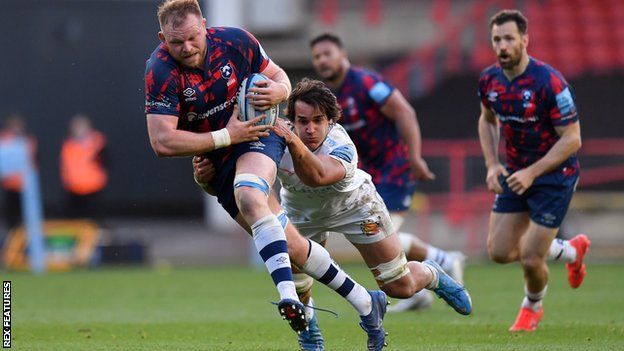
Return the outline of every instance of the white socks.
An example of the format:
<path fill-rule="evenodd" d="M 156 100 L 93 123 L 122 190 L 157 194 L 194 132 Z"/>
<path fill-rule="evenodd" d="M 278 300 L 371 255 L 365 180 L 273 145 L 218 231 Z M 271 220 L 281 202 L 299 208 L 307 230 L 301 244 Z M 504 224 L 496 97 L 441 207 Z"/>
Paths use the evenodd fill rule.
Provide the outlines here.
<path fill-rule="evenodd" d="M 576 261 L 577 257 L 577 252 L 575 248 L 571 246 L 568 240 L 563 240 L 557 238 L 553 240 L 549 249 L 548 260 L 559 261 L 563 261 L 569 263 Z"/>
<path fill-rule="evenodd" d="M 367 290 L 348 276 L 331 258 L 326 249 L 314 241 L 309 240 L 310 244 L 310 250 L 308 258 L 302 268 L 304 272 L 335 291 L 342 296 L 353 305 L 360 315 L 365 316 L 369 314 L 372 310 L 372 302 L 371 297 Z"/>
<path fill-rule="evenodd" d="M 257 250 L 264 262 L 278 290 L 281 299 L 291 299 L 299 301 L 295 288 L 288 251 L 285 233 L 280 223 L 275 215 L 270 215 L 260 219 L 251 226 L 252 233 L 254 242 Z"/>
<path fill-rule="evenodd" d="M 525 296 L 522 303 L 522 307 L 529 308 L 536 312 L 538 312 L 542 306 L 542 301 L 546 293 L 547 289 L 547 284 L 542 291 L 535 293 L 529 292 L 525 285 Z"/>
<path fill-rule="evenodd" d="M 438 271 L 436 269 L 425 263 L 421 264 L 425 269 L 429 269 L 432 275 L 432 279 L 430 283 L 425 286 L 426 289 L 431 290 L 432 290 L 438 287 L 439 279 Z"/>
<path fill-rule="evenodd" d="M 432 260 L 438 263 L 442 268 L 446 272 L 450 271 L 453 267 L 453 258 L 445 251 L 431 245 L 428 245 L 427 248 L 426 260 Z"/>

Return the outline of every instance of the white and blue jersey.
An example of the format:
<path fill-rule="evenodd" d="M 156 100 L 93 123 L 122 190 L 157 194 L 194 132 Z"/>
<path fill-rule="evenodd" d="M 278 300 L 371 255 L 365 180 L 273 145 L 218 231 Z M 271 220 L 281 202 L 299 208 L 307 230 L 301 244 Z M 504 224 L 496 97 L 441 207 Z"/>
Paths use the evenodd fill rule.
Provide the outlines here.
<path fill-rule="evenodd" d="M 344 234 L 350 241 L 363 244 L 379 241 L 395 231 L 383 201 L 377 192 L 369 174 L 357 168 L 358 156 L 355 146 L 347 133 L 341 125 L 335 124 L 321 145 L 313 153 L 317 155 L 326 155 L 338 161 L 344 166 L 346 173 L 344 178 L 334 184 L 326 186 L 312 187 L 304 184 L 295 172 L 291 154 L 287 149 L 278 168 L 278 176 L 282 185 L 281 196 L 282 206 L 287 213 L 289 218 L 304 236 L 311 237 L 330 231 Z"/>

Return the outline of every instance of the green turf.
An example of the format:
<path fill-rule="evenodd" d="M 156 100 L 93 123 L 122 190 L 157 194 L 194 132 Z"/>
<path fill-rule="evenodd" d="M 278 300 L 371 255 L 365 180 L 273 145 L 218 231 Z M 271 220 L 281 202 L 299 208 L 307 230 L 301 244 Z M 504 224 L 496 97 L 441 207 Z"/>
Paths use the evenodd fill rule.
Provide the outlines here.
<path fill-rule="evenodd" d="M 295 335 L 267 301 L 277 299 L 275 291 L 265 272 L 246 268 L 153 270 L 149 269 L 111 269 L 40 276 L 1 273 L 2 278 L 13 280 L 13 349 L 22 350 L 297 350 Z M 553 265 L 550 285 L 545 305 L 545 315 L 538 332 L 530 334 L 511 334 L 507 329 L 515 317 L 522 295 L 522 275 L 518 265 L 501 266 L 493 265 L 469 266 L 465 277 L 474 302 L 474 314 L 470 317 L 459 316 L 438 300 L 429 311 L 388 315 L 385 322 L 390 350 L 624 350 L 624 283 L 622 279 L 624 265 L 591 265 L 584 285 L 578 291 L 568 288 L 563 265 Z M 357 326 L 358 319 L 350 306 L 325 287 L 317 287 L 314 292 L 318 306 L 331 308 L 341 315 L 337 318 L 324 313 L 319 314 L 319 322 L 325 335 L 327 350 L 363 350 L 365 343 L 365 333 Z M 369 288 L 374 284 L 367 270 L 359 265 L 346 265 L 346 269 Z"/>

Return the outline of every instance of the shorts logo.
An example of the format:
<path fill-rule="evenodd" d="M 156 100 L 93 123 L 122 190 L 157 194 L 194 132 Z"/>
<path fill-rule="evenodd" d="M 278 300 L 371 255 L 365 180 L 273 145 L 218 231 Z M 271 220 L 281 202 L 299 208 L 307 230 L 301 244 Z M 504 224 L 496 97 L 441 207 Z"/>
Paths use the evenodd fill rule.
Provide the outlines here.
<path fill-rule="evenodd" d="M 370 236 L 375 235 L 379 233 L 381 229 L 380 227 L 381 225 L 379 221 L 375 221 L 371 219 L 365 219 L 360 225 L 361 230 L 364 235 Z"/>
<path fill-rule="evenodd" d="M 263 150 L 264 150 L 265 146 L 265 144 L 259 141 L 254 141 L 256 142 L 251 142 L 249 143 L 250 147 L 250 149 Z"/>
<path fill-rule="evenodd" d="M 542 221 L 546 224 L 553 225 L 557 219 L 558 218 L 554 215 L 550 213 L 545 213 L 541 215 L 542 219 Z"/>
<path fill-rule="evenodd" d="M 183 92 L 184 97 L 185 95 L 185 102 L 188 102 L 197 100 L 197 98 L 196 91 L 193 89 L 189 87 L 190 88 L 186 88 Z"/>
<path fill-rule="evenodd" d="M 225 79 L 229 79 L 229 78 L 232 74 L 232 69 L 229 63 L 228 63 L 220 68 L 221 73 L 221 77 Z"/>

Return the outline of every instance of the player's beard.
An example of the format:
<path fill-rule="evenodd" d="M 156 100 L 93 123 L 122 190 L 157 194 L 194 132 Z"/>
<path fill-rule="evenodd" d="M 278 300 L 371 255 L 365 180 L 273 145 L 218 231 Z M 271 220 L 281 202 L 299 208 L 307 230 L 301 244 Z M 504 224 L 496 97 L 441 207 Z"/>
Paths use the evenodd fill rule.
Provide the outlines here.
<path fill-rule="evenodd" d="M 518 49 L 503 55 L 499 54 L 497 57 L 497 59 L 501 67 L 506 70 L 510 70 L 519 65 L 521 61 L 523 49 L 522 48 L 518 48 Z M 508 59 L 506 60 L 502 61 L 501 56 L 503 56 Z"/>
<path fill-rule="evenodd" d="M 201 56 L 199 50 L 198 51 L 192 54 L 183 57 L 182 61 L 183 65 L 184 65 L 189 68 L 199 68 L 198 66 L 200 65 L 201 61 Z"/>
<path fill-rule="evenodd" d="M 341 75 L 340 68 L 336 69 L 332 69 L 331 67 L 327 67 L 329 68 L 319 70 L 318 74 L 322 77 L 322 79 L 329 82 L 333 82 L 337 80 L 338 80 Z"/>

